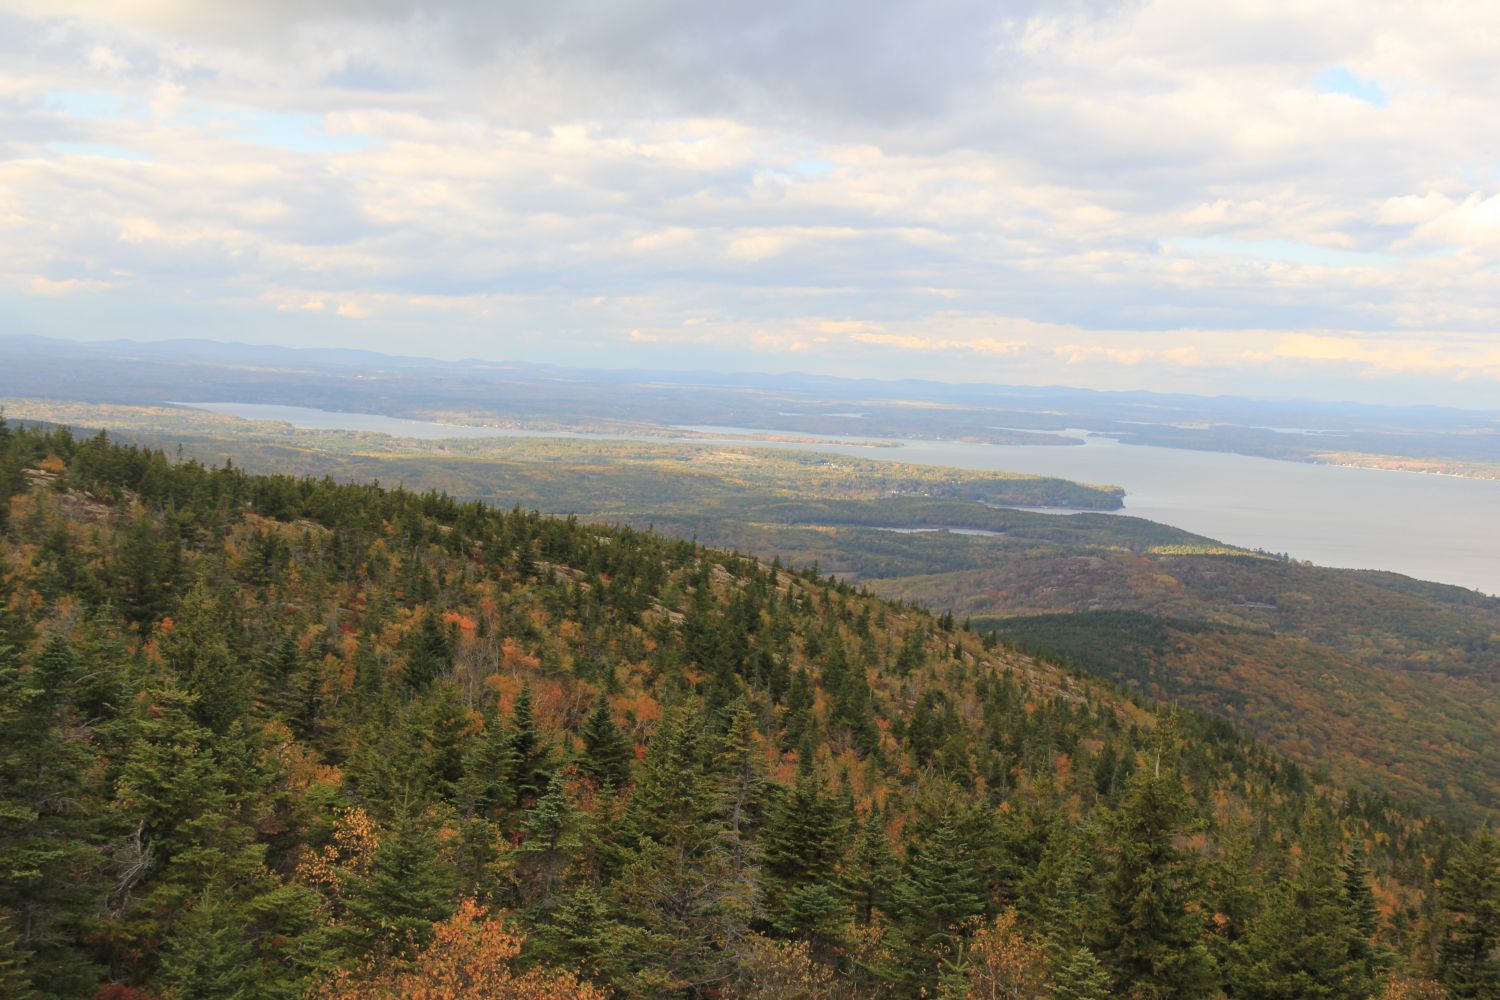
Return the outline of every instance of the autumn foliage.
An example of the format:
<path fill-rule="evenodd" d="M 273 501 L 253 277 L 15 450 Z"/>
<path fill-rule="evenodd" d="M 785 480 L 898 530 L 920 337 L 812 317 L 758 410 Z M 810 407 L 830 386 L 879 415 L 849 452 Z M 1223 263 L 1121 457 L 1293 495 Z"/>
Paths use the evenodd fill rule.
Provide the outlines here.
<path fill-rule="evenodd" d="M 465 899 L 451 918 L 435 926 L 432 942 L 415 954 L 408 963 L 363 974 L 342 973 L 318 991 L 319 1000 L 530 1000 L 605 1000 L 607 994 L 594 986 L 581 981 L 571 972 L 540 968 L 517 972 L 512 969 L 526 938 L 507 929 L 503 918 L 489 914 L 472 899 Z"/>

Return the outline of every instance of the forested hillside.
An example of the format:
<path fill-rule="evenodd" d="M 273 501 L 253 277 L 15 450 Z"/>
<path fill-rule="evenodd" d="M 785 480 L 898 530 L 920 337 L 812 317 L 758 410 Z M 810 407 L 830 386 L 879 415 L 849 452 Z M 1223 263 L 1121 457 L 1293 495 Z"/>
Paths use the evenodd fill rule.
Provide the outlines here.
<path fill-rule="evenodd" d="M 329 475 L 341 481 L 380 480 L 506 506 L 519 505 L 620 524 L 821 569 L 886 596 L 947 612 L 1031 644 L 1008 619 L 1042 614 L 1087 615 L 1040 628 L 1063 643 L 1036 647 L 1142 694 L 1225 716 L 1299 761 L 1369 789 L 1399 792 L 1446 816 L 1468 822 L 1493 817 L 1500 804 L 1500 739 L 1490 710 L 1500 694 L 1500 598 L 1387 573 L 1333 569 L 1267 556 L 1139 518 L 1088 512 L 1064 516 L 998 506 L 1040 502 L 1095 507 L 1119 502 L 1111 491 L 1050 480 L 746 447 L 540 438 L 413 442 L 370 433 L 311 431 L 180 410 L 13 399 L 6 406 L 27 415 L 126 429 L 144 443 L 209 462 L 233 461 L 255 471 Z M 1149 677 L 1127 665 L 1134 639 L 1114 643 L 1110 611 L 1142 612 L 1160 618 L 1150 628 L 1174 639 L 1151 654 Z"/>
<path fill-rule="evenodd" d="M 0 582 L 0 995 L 19 997 L 779 997 L 1339 998 L 1500 995 L 1500 845 L 1490 833 L 1455 830 L 1380 796 L 1347 790 L 1203 717 L 1134 701 L 1119 690 L 993 645 L 943 619 L 810 573 L 644 533 L 401 491 L 174 463 L 160 453 L 0 425 Z"/>

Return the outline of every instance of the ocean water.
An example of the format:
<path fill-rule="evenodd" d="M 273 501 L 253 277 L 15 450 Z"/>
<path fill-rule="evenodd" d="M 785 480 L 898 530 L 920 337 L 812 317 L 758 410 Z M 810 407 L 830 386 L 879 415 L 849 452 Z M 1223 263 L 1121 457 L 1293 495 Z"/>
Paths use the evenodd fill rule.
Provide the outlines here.
<path fill-rule="evenodd" d="M 1300 463 L 1223 453 L 1122 444 L 1113 439 L 1075 431 L 1083 446 L 996 445 L 954 441 L 898 441 L 877 448 L 830 436 L 825 440 L 737 443 L 847 454 L 875 460 L 891 460 L 977 470 L 1020 472 L 1121 487 L 1126 491 L 1124 512 L 1235 544 L 1335 567 L 1390 570 L 1422 579 L 1460 585 L 1500 595 L 1500 482 Z M 611 437 L 440 424 L 376 415 L 259 404 L 208 403 L 186 405 L 250 419 L 283 421 L 300 428 L 357 430 L 428 439 L 498 437 Z M 726 440 L 762 432 L 740 427 L 689 428 L 724 434 Z"/>

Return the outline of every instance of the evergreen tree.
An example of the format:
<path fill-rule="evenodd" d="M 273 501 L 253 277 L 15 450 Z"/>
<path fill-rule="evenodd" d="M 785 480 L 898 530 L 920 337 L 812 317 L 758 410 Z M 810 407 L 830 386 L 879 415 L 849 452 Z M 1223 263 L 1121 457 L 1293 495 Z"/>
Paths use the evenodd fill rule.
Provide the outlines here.
<path fill-rule="evenodd" d="M 225 733 L 231 724 L 248 716 L 254 700 L 255 686 L 253 671 L 233 651 L 228 640 L 231 630 L 226 611 L 204 584 L 198 584 L 189 589 L 181 601 L 172 628 L 161 636 L 159 643 L 162 656 L 182 689 L 194 697 L 193 715 L 200 723 L 216 733 Z"/>
<path fill-rule="evenodd" d="M 832 926 L 841 921 L 845 903 L 836 875 L 850 820 L 839 803 L 826 789 L 825 779 L 815 763 L 811 747 L 805 745 L 793 787 L 780 790 L 772 802 L 762 838 L 765 897 L 773 925 L 782 933 L 801 936 L 831 933 Z"/>
<path fill-rule="evenodd" d="M 596 700 L 594 709 L 582 727 L 583 753 L 578 765 L 580 770 L 601 785 L 610 784 L 620 788 L 628 781 L 631 762 L 635 757 L 628 739 L 614 721 L 607 696 L 601 692 Z"/>
<path fill-rule="evenodd" d="M 621 947 L 635 954 L 640 965 L 632 974 L 627 988 L 644 996 L 695 995 L 727 975 L 731 957 L 721 945 L 744 934 L 753 909 L 755 889 L 752 871 L 727 851 L 718 778 L 709 768 L 702 726 L 680 707 L 666 711 L 647 748 L 646 764 L 637 780 L 624 825 L 626 836 L 635 846 L 611 892 L 621 920 Z"/>
<path fill-rule="evenodd" d="M 173 1000 L 249 1000 L 265 996 L 251 943 L 246 937 L 243 916 L 213 894 L 205 892 L 184 916 L 162 956 L 161 978 Z"/>
<path fill-rule="evenodd" d="M 24 946 L 11 916 L 4 910 L 0 908 L 0 995 L 15 1000 L 34 1000 L 38 995 L 32 986 L 28 970 L 28 966 L 33 956 Z"/>
<path fill-rule="evenodd" d="M 494 714 L 485 719 L 483 733 L 471 742 L 463 760 L 463 772 L 457 791 L 457 801 L 467 816 L 493 820 L 501 818 L 502 812 L 514 806 L 515 796 L 511 778 L 519 763 L 514 746 L 512 735 Z"/>
<path fill-rule="evenodd" d="M 1105 913 L 1095 938 L 1113 973 L 1120 995 L 1161 1000 L 1198 998 L 1212 994 L 1216 979 L 1204 941 L 1202 912 L 1190 906 L 1193 877 L 1190 861 L 1175 844 L 1191 814 L 1191 806 L 1179 779 L 1169 769 L 1162 773 L 1159 762 L 1131 778 L 1120 812 L 1113 814 L 1106 833 L 1113 866 L 1104 891 Z"/>
<path fill-rule="evenodd" d="M 418 627 L 408 643 L 408 654 L 403 676 L 408 687 L 415 691 L 425 690 L 433 681 L 447 673 L 452 664 L 452 653 L 448 634 L 436 610 L 430 607 L 424 612 Z"/>
<path fill-rule="evenodd" d="M 392 827 L 384 834 L 372 858 L 369 872 L 351 880 L 344 897 L 345 925 L 342 932 L 347 944 L 361 952 L 399 953 L 427 944 L 431 937 L 432 924 L 453 914 L 455 906 L 454 891 L 456 880 L 451 868 L 440 858 L 438 844 L 431 832 L 407 808 L 400 810 Z"/>
<path fill-rule="evenodd" d="M 523 841 L 516 853 L 515 863 L 522 887 L 522 904 L 545 909 L 552 905 L 563 872 L 579 853 L 582 845 L 580 830 L 582 819 L 579 811 L 569 798 L 560 772 L 555 772 L 550 779 L 546 791 L 524 818 L 522 824 Z"/>
<path fill-rule="evenodd" d="M 1113 995 L 1108 974 L 1092 951 L 1086 946 L 1081 946 L 1063 954 L 1054 967 L 1051 990 L 1052 1000 L 1109 1000 Z"/>
<path fill-rule="evenodd" d="M 889 912 L 892 907 L 892 891 L 899 869 L 899 863 L 877 815 L 872 812 L 860 826 L 844 877 L 847 894 L 854 900 L 856 918 L 862 925 L 870 925 L 875 919 L 876 911 Z"/>
<path fill-rule="evenodd" d="M 507 753 L 513 764 L 508 775 L 514 806 L 527 809 L 541 795 L 549 780 L 548 759 L 550 755 L 550 748 L 537 729 L 530 686 L 524 683 L 514 706 Z"/>
<path fill-rule="evenodd" d="M 1474 833 L 1457 851 L 1444 869 L 1440 899 L 1444 915 L 1439 951 L 1439 979 L 1453 998 L 1500 998 L 1500 838 L 1487 826 Z"/>
<path fill-rule="evenodd" d="M 893 891 L 894 942 L 899 976 L 914 986 L 928 976 L 939 961 L 954 953 L 960 935 L 987 911 L 979 859 L 951 810 L 945 810 L 929 836 L 911 847 Z"/>
<path fill-rule="evenodd" d="M 143 631 L 148 630 L 169 613 L 174 606 L 174 589 L 180 580 L 182 560 L 180 542 L 174 534 L 156 529 L 147 516 L 137 517 L 119 548 L 110 571 L 115 584 L 114 590 L 126 619 Z"/>
<path fill-rule="evenodd" d="M 717 768 L 721 776 L 726 823 L 732 851 L 745 852 L 751 842 L 751 835 L 760 826 L 763 816 L 765 777 L 761 742 L 752 710 L 743 700 L 735 706 L 717 758 Z"/>
<path fill-rule="evenodd" d="M 1347 918 L 1351 936 L 1350 947 L 1351 955 L 1374 979 L 1390 965 L 1390 955 L 1378 944 L 1379 916 L 1372 885 L 1372 877 L 1363 842 L 1357 835 L 1346 853 L 1341 869 Z"/>
<path fill-rule="evenodd" d="M 97 909 L 105 892 L 99 878 L 102 856 L 94 841 L 100 823 L 81 806 L 91 795 L 88 776 L 93 756 L 85 738 L 72 731 L 74 719 L 67 699 L 75 664 L 66 644 L 56 637 L 28 670 L 13 648 L 0 646 L 0 917 L 9 911 L 18 958 L 26 956 L 14 977 L 27 981 L 42 996 L 66 996 L 89 991 L 98 968 L 79 947 L 87 921 Z"/>
<path fill-rule="evenodd" d="M 1245 945 L 1248 960 L 1236 986 L 1236 995 L 1259 1000 L 1367 1000 L 1375 985 L 1367 962 L 1356 945 L 1360 930 L 1353 925 L 1343 877 L 1325 832 L 1311 829 L 1293 877 L 1276 893 L 1266 914 L 1257 923 Z"/>

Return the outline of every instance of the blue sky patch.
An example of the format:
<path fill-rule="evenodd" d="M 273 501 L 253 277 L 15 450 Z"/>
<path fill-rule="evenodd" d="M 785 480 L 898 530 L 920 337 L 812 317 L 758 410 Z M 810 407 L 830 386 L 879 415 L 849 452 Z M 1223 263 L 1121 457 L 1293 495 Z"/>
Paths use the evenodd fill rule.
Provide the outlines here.
<path fill-rule="evenodd" d="M 1336 66 L 1324 72 L 1317 80 L 1318 90 L 1323 93 L 1333 93 L 1347 95 L 1378 108 L 1384 108 L 1387 103 L 1387 98 L 1379 83 L 1373 80 L 1362 80 L 1345 66 Z"/>
<path fill-rule="evenodd" d="M 45 95 L 46 106 L 74 118 L 107 119 L 115 120 L 141 117 L 140 108 L 129 107 L 121 97 L 113 94 L 88 91 L 55 91 Z"/>
<path fill-rule="evenodd" d="M 1397 258 L 1387 254 L 1323 247 L 1297 241 L 1277 239 L 1249 240 L 1214 236 L 1210 237 L 1186 237 L 1171 239 L 1165 243 L 1167 249 L 1191 253 L 1210 253 L 1234 255 L 1269 261 L 1328 267 L 1385 267 L 1394 264 Z"/>
<path fill-rule="evenodd" d="M 150 158 L 140 153 L 114 145 L 87 143 L 55 142 L 48 144 L 47 148 L 64 156 L 90 156 L 126 160 L 134 162 L 146 162 Z"/>

